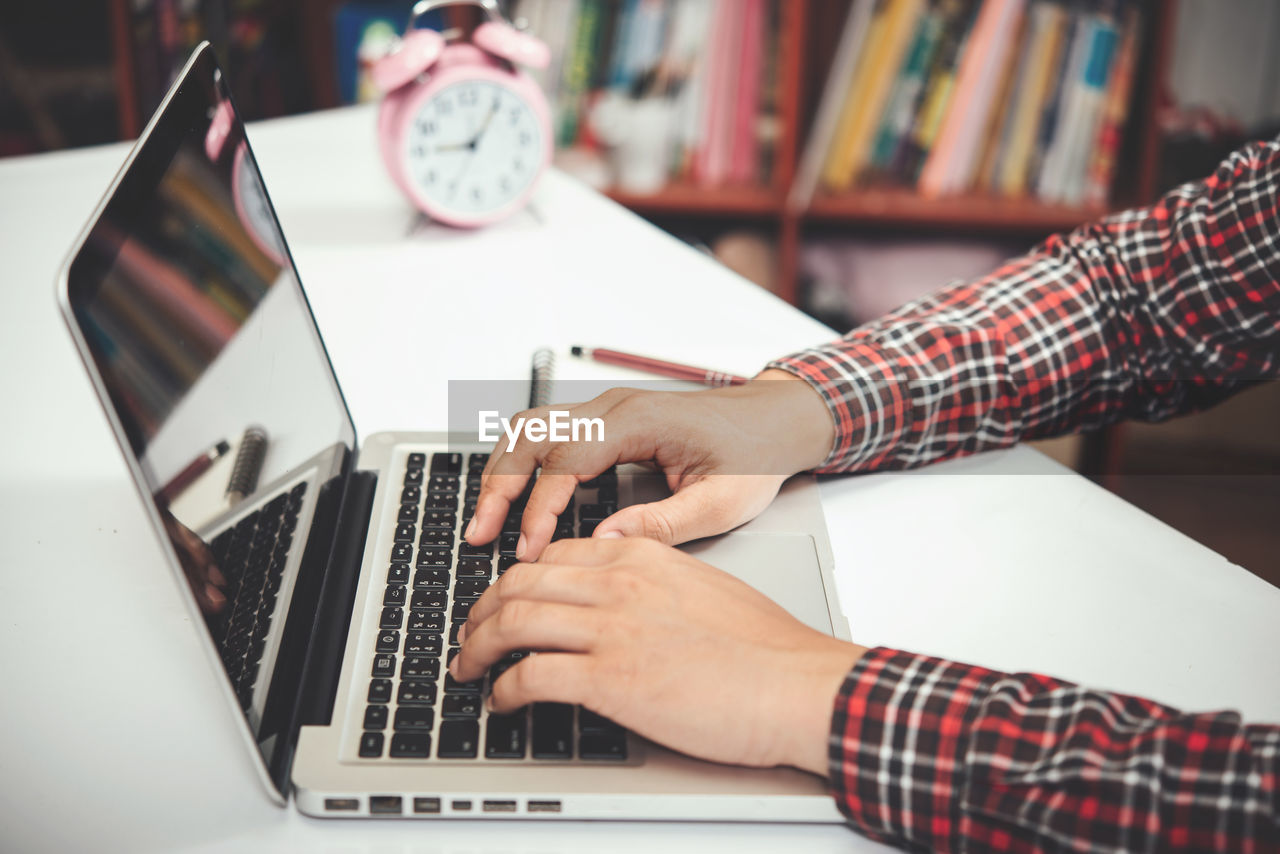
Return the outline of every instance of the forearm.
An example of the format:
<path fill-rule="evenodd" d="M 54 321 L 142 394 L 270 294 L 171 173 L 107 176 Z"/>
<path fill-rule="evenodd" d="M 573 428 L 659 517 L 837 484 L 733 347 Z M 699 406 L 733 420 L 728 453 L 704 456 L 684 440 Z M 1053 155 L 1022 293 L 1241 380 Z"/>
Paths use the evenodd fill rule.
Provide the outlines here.
<path fill-rule="evenodd" d="M 1209 405 L 1250 381 L 1276 375 L 1280 348 L 1280 215 L 1280 143 L 1254 145 L 1232 156 L 1209 179 L 1179 188 L 1150 208 L 1120 214 L 1050 241 L 980 280 L 955 284 L 857 329 L 838 341 L 782 359 L 770 365 L 807 380 L 826 402 L 837 427 L 834 447 L 821 468 L 829 471 L 905 467 L 1052 435 L 1094 428 L 1127 416 L 1155 420 Z"/>
<path fill-rule="evenodd" d="M 1248 843 L 1263 851 L 1280 846 L 1280 726 L 1245 725 L 1232 713 L 1185 714 L 1147 700 L 1085 689 L 1043 675 L 1002 673 L 894 650 L 874 649 L 863 656 L 846 679 L 837 700 L 830 741 L 832 788 L 842 810 L 862 833 L 892 843 L 939 850 L 1016 847 L 1097 850 L 1244 850 Z"/>

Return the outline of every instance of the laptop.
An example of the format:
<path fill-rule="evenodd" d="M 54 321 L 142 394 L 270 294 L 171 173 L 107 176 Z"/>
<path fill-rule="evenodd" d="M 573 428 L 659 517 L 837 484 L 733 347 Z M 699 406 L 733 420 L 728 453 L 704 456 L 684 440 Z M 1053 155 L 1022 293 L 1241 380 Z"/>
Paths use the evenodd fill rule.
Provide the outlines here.
<path fill-rule="evenodd" d="M 490 682 L 523 656 L 514 652 L 477 683 L 457 684 L 445 670 L 472 602 L 512 564 L 520 510 L 516 506 L 496 543 L 476 548 L 463 541 L 489 448 L 474 435 L 383 432 L 358 445 L 353 423 L 223 76 L 207 42 L 193 53 L 73 248 L 58 278 L 60 306 L 196 626 L 252 765 L 271 799 L 319 817 L 842 821 L 821 779 L 792 769 L 748 769 L 691 759 L 643 739 L 585 708 L 543 702 L 513 715 L 488 715 L 482 700 Z M 815 482 L 793 478 L 765 514 L 732 533 L 686 545 L 687 551 L 746 580 L 814 628 L 846 639 L 849 633 L 836 599 L 831 554 Z M 557 529 L 557 537 L 587 536 L 617 506 L 660 497 L 661 479 L 622 468 L 585 481 Z"/>

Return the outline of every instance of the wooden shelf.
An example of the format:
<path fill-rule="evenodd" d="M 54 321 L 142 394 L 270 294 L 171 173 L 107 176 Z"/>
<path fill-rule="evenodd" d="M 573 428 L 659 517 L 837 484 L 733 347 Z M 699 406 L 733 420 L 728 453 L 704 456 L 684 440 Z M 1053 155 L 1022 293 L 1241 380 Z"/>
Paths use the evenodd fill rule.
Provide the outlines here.
<path fill-rule="evenodd" d="M 782 196 L 770 187 L 703 187 L 692 185 L 673 184 L 654 194 L 637 194 L 616 190 L 607 191 L 608 197 L 641 214 L 667 215 L 687 214 L 754 217 L 775 215 L 782 205 Z"/>
<path fill-rule="evenodd" d="M 950 230 L 1043 233 L 1068 230 L 1107 213 L 1107 207 L 1069 206 L 1045 203 L 1034 199 L 973 195 L 926 199 L 908 188 L 874 188 L 851 192 L 847 195 L 816 197 L 805 218 L 815 222 L 833 222 L 868 225 L 919 226 Z"/>

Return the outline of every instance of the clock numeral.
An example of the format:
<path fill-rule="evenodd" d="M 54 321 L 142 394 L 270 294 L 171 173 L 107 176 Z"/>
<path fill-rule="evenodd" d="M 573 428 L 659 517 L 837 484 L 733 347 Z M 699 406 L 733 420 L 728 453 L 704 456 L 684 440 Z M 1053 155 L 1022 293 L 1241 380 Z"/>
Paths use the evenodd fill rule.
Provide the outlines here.
<path fill-rule="evenodd" d="M 463 106 L 473 106 L 477 104 L 479 100 L 479 93 L 473 86 L 472 88 L 464 89 L 459 93 L 459 103 Z"/>
<path fill-rule="evenodd" d="M 514 159 L 513 164 L 514 168 L 519 172 L 523 172 L 525 169 L 524 160 L 518 157 Z"/>
<path fill-rule="evenodd" d="M 451 115 L 453 111 L 453 103 L 442 96 L 434 102 L 434 107 L 436 112 L 441 115 Z"/>
<path fill-rule="evenodd" d="M 481 202 L 483 198 L 483 192 L 481 188 L 477 186 L 473 186 L 471 192 L 472 199 L 476 202 Z"/>
<path fill-rule="evenodd" d="M 438 178 L 437 172 L 434 170 L 430 170 L 425 173 L 424 179 L 426 183 L 431 185 L 435 184 Z"/>
<path fill-rule="evenodd" d="M 518 107 L 511 109 L 509 116 L 510 123 L 512 127 L 516 126 L 520 121 L 522 114 L 522 110 Z"/>
<path fill-rule="evenodd" d="M 511 187 L 510 177 L 504 175 L 500 179 L 500 184 L 501 190 L 505 193 L 509 192 Z"/>
<path fill-rule="evenodd" d="M 522 131 L 518 136 L 520 146 L 526 147 L 530 145 L 532 141 L 532 135 L 527 131 Z"/>

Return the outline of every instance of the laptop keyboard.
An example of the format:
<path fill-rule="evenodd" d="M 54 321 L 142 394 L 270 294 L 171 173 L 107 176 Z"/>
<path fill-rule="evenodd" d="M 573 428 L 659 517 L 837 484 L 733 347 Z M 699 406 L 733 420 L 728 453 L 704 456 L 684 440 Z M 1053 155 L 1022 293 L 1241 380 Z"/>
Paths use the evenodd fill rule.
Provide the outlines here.
<path fill-rule="evenodd" d="M 214 562 L 227 580 L 227 606 L 208 623 L 242 709 L 249 708 L 281 582 L 306 488 L 306 482 L 278 495 L 214 538 L 210 546 Z"/>
<path fill-rule="evenodd" d="M 473 516 L 487 454 L 470 454 L 464 476 L 462 453 L 410 453 L 406 465 L 382 605 L 358 753 L 362 758 L 476 760 L 519 760 L 620 762 L 627 759 L 626 731 L 620 726 L 580 706 L 541 702 L 509 714 L 488 714 L 483 698 L 491 682 L 529 653 L 515 651 L 494 665 L 484 678 L 459 684 L 446 670 L 458 650 L 458 632 L 477 598 L 514 563 L 524 497 L 514 504 L 496 543 L 475 547 L 463 541 L 460 534 Z M 572 502 L 561 516 L 554 538 L 587 537 L 617 506 L 617 474 L 612 470 L 580 486 L 581 494 L 592 493 L 593 502 Z"/>

